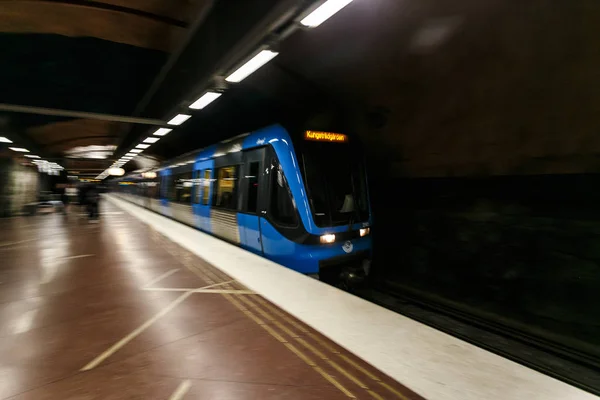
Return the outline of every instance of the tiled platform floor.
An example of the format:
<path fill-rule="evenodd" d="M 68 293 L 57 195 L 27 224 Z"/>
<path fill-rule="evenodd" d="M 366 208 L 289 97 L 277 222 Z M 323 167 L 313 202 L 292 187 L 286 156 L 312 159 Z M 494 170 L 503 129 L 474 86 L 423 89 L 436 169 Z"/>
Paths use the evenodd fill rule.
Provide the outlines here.
<path fill-rule="evenodd" d="M 0 399 L 255 399 L 416 399 L 420 397 L 352 355 L 218 270 L 106 201 L 101 208 L 101 221 L 93 225 L 75 212 L 67 216 L 54 214 L 0 220 Z"/>

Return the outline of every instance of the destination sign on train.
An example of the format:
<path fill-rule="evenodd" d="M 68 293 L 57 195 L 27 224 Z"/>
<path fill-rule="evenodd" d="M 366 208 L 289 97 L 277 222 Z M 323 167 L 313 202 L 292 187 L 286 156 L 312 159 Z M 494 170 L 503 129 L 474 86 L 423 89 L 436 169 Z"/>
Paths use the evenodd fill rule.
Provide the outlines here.
<path fill-rule="evenodd" d="M 311 131 L 306 131 L 304 136 L 305 140 L 319 141 L 330 142 L 336 142 L 343 143 L 348 141 L 347 135 L 339 133 L 326 132 L 318 131 Z"/>

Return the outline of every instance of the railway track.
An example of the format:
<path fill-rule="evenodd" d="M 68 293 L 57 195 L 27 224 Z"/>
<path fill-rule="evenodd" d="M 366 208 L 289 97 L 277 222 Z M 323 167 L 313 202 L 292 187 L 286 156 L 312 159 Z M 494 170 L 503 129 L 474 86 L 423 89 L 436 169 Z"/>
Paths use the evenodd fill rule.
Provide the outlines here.
<path fill-rule="evenodd" d="M 459 309 L 414 294 L 371 286 L 359 290 L 354 293 L 367 300 L 394 311 L 506 358 L 587 391 L 600 396 L 600 360 L 590 355 L 533 335 L 486 318 L 478 317 Z"/>

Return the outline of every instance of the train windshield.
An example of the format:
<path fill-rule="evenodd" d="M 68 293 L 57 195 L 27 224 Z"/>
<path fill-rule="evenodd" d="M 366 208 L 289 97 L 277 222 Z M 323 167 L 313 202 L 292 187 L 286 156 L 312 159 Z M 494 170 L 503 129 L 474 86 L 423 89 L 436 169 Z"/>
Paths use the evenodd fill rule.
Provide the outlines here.
<path fill-rule="evenodd" d="M 368 207 L 366 179 L 366 174 L 362 156 L 352 152 L 349 146 L 344 144 L 312 143 L 304 146 L 300 154 L 300 160 L 302 172 L 306 185 L 307 193 L 315 222 L 320 228 L 368 221 Z"/>

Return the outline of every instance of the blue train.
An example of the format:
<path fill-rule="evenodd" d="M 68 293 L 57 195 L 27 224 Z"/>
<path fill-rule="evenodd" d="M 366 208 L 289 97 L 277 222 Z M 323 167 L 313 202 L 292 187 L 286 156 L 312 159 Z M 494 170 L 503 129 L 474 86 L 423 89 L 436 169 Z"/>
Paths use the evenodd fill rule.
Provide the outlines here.
<path fill-rule="evenodd" d="M 372 244 L 370 232 L 372 220 L 364 159 L 360 147 L 344 134 L 313 131 L 304 131 L 293 140 L 287 130 L 279 125 L 273 125 L 176 158 L 151 171 L 126 176 L 116 181 L 116 190 L 125 199 L 240 246 L 294 270 L 329 282 L 344 285 L 360 282 L 368 275 L 371 261 Z"/>

